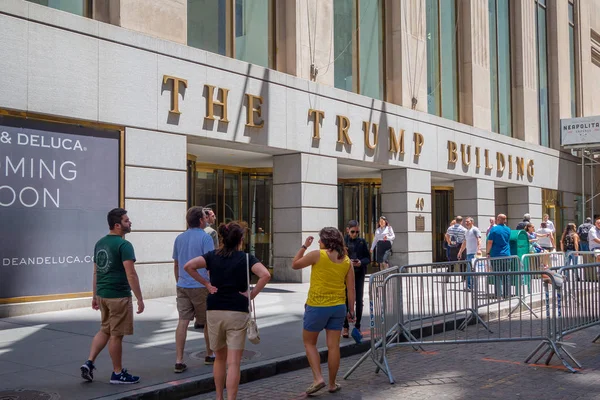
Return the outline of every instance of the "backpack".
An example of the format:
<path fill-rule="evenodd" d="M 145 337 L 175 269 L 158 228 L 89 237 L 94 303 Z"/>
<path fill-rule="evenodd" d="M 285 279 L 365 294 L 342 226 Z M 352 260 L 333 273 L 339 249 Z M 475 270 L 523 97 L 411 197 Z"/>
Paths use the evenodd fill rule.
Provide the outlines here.
<path fill-rule="evenodd" d="M 588 237 L 589 231 L 591 228 L 591 224 L 583 224 L 579 227 L 578 232 L 578 234 L 581 241 L 588 241 Z"/>

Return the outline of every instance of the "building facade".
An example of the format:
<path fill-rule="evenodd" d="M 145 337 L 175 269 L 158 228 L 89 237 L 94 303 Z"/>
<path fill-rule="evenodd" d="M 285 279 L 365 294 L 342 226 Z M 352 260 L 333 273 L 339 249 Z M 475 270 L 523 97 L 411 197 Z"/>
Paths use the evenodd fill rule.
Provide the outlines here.
<path fill-rule="evenodd" d="M 513 228 L 527 211 L 537 225 L 546 212 L 560 229 L 595 212 L 588 193 L 582 193 L 582 180 L 596 185 L 592 171 L 560 146 L 560 118 L 600 115 L 600 0 L 98 0 L 48 1 L 2 0 L 0 8 L 0 202 L 5 237 L 12 237 L 2 248 L 0 272 L 0 316 L 87 305 L 91 288 L 90 244 L 106 231 L 105 212 L 114 206 L 126 207 L 134 227 L 129 237 L 136 249 L 138 271 L 146 298 L 174 294 L 172 247 L 175 237 L 186 228 L 184 214 L 191 204 L 212 207 L 220 223 L 240 219 L 248 222 L 247 248 L 273 270 L 275 280 L 306 283 L 310 270 L 292 271 L 291 261 L 306 236 L 315 235 L 324 226 L 344 227 L 349 219 L 358 219 L 364 236 L 370 240 L 380 215 L 386 216 L 396 232 L 392 260 L 396 264 L 442 261 L 442 237 L 453 215 L 472 216 L 484 232 L 489 218 L 503 211 Z"/>

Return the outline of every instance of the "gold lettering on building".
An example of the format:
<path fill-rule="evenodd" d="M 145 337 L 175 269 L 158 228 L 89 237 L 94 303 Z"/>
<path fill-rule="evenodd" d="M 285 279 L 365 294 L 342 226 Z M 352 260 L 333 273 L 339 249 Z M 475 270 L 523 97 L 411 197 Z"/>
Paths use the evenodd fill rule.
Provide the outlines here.
<path fill-rule="evenodd" d="M 308 113 L 309 117 L 313 116 L 313 139 L 320 139 L 320 123 L 322 119 L 324 119 L 325 115 L 324 111 L 313 109 L 309 109 Z"/>
<path fill-rule="evenodd" d="M 337 143 L 343 144 L 346 143 L 352 146 L 352 142 L 348 134 L 348 130 L 350 126 L 350 120 L 346 117 L 341 115 L 337 115 L 338 131 L 338 136 Z"/>
<path fill-rule="evenodd" d="M 207 110 L 206 114 L 205 119 L 210 120 L 215 120 L 214 106 L 220 106 L 222 110 L 220 121 L 224 123 L 228 123 L 229 121 L 227 117 L 228 105 L 227 101 L 229 89 L 222 88 L 218 88 L 218 92 L 217 94 L 221 99 L 220 101 L 214 99 L 214 91 L 216 87 L 211 85 L 204 85 L 207 89 Z"/>
<path fill-rule="evenodd" d="M 171 108 L 168 112 L 176 114 L 182 114 L 179 110 L 179 86 L 180 82 L 186 89 L 188 86 L 188 80 L 184 79 L 173 76 L 167 75 L 163 75 L 163 84 L 167 84 L 169 81 L 173 81 L 173 85 L 171 93 Z"/>
<path fill-rule="evenodd" d="M 422 134 L 417 132 L 414 132 L 414 145 L 415 143 L 414 156 L 416 157 L 420 156 L 424 142 L 424 138 Z"/>
<path fill-rule="evenodd" d="M 504 171 L 505 167 L 505 158 L 503 154 L 499 152 L 496 153 L 497 167 L 497 172 L 501 173 Z"/>
<path fill-rule="evenodd" d="M 489 162 L 489 151 L 490 150 L 486 149 L 484 151 L 485 168 L 486 170 L 490 170 L 493 168 L 491 164 Z"/>
<path fill-rule="evenodd" d="M 527 164 L 527 174 L 529 179 L 532 179 L 534 176 L 534 160 L 529 160 Z"/>
<path fill-rule="evenodd" d="M 508 159 L 509 173 L 509 178 L 513 173 L 512 156 L 513 155 L 508 155 Z"/>
<path fill-rule="evenodd" d="M 521 157 L 517 156 L 515 160 L 517 168 L 517 177 L 523 177 L 525 173 L 525 159 Z"/>
<path fill-rule="evenodd" d="M 245 95 L 247 99 L 247 115 L 246 126 L 251 127 L 258 128 L 262 128 L 264 125 L 264 120 L 260 117 L 262 117 L 262 106 L 263 100 L 262 96 L 257 96 L 250 94 L 246 93 Z M 254 116 L 255 112 L 260 121 L 256 121 Z M 255 102 L 259 104 L 255 107 Z"/>
<path fill-rule="evenodd" d="M 457 144 L 456 143 L 452 141 L 448 141 L 447 143 L 448 153 L 448 163 L 450 163 L 455 164 L 458 160 L 457 148 Z"/>
<path fill-rule="evenodd" d="M 471 145 L 469 145 L 461 144 L 461 155 L 462 165 L 465 166 L 469 166 L 471 162 Z"/>
<path fill-rule="evenodd" d="M 476 164 L 476 168 L 480 169 L 480 148 L 478 147 L 475 148 Z"/>
<path fill-rule="evenodd" d="M 405 133 L 404 129 L 400 129 L 398 136 L 398 138 L 396 138 L 395 132 L 393 127 L 389 127 L 389 151 L 395 153 L 395 154 L 400 153 L 398 154 L 405 155 L 404 138 L 404 133 Z"/>
<path fill-rule="evenodd" d="M 373 126 L 373 135 L 374 139 L 372 144 L 370 138 L 371 124 L 371 123 L 367 121 L 363 121 L 364 136 L 365 146 L 370 149 L 375 149 L 375 148 L 378 143 L 378 124 L 374 123 L 372 124 Z"/>

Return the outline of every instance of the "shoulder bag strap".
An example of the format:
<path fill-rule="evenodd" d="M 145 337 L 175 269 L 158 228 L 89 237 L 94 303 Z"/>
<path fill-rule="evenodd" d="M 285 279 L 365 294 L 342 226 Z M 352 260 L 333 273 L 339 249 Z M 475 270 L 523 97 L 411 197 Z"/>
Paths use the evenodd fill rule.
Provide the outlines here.
<path fill-rule="evenodd" d="M 250 276 L 249 272 L 250 268 L 249 261 L 249 256 L 247 252 L 246 255 L 246 261 L 247 281 L 247 290 L 248 296 L 249 312 L 253 314 L 254 321 L 256 322 L 256 316 L 255 311 L 254 302 L 251 298 Z"/>

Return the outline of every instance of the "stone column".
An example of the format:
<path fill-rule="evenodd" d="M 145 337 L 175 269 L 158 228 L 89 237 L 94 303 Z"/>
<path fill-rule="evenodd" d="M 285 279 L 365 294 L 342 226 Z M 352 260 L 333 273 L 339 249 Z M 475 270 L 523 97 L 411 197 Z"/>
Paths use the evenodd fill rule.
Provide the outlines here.
<path fill-rule="evenodd" d="M 382 170 L 382 184 L 381 188 L 382 204 L 382 211 L 393 228 L 396 236 L 393 246 L 393 254 L 390 264 L 398 266 L 419 263 L 431 263 L 432 257 L 431 172 L 413 169 Z M 420 216 L 424 218 L 424 231 L 417 231 L 417 220 Z"/>
<path fill-rule="evenodd" d="M 338 210 L 337 193 L 337 158 L 301 153 L 287 155 L 273 156 L 273 240 L 274 278 L 278 281 L 304 283 L 310 280 L 310 268 L 299 270 L 292 270 L 292 260 L 308 235 L 313 235 L 315 239 L 309 251 L 318 249 L 318 233 L 321 228 L 329 226 L 337 227 Z"/>
<path fill-rule="evenodd" d="M 495 216 L 495 197 L 494 182 L 489 180 L 479 179 L 467 179 L 454 181 L 454 205 L 455 215 L 460 215 L 464 218 L 469 216 L 474 219 L 474 223 L 480 230 L 482 234 L 482 244 L 486 243 L 486 231 L 489 226 L 489 218 Z"/>
<path fill-rule="evenodd" d="M 101 2 L 93 2 L 93 18 L 97 20 L 160 38 L 187 45 L 187 1 L 175 0 L 168 1 L 160 0 L 106 0 Z"/>
<path fill-rule="evenodd" d="M 426 9 L 425 0 L 386 0 L 384 4 L 385 8 L 386 28 L 386 100 L 390 102 L 408 108 L 412 108 L 413 96 L 417 101 L 415 110 L 427 112 L 427 68 L 426 55 L 427 49 L 426 36 Z"/>
<path fill-rule="evenodd" d="M 458 5 L 459 21 L 458 30 L 460 55 L 459 60 L 461 72 L 459 100 L 460 104 L 460 121 L 468 125 L 487 130 L 491 130 L 490 68 L 489 45 L 489 9 L 487 1 L 475 0 L 459 0 Z"/>
<path fill-rule="evenodd" d="M 539 144 L 539 124 L 537 68 L 536 37 L 536 3 L 532 1 L 511 2 L 511 34 L 512 70 L 513 127 L 514 137 L 535 144 Z"/>
<path fill-rule="evenodd" d="M 508 215 L 507 194 L 507 188 L 496 188 L 494 193 L 495 199 L 495 215 L 502 214 Z"/>
<path fill-rule="evenodd" d="M 567 118 L 576 117 L 575 115 L 571 116 L 571 91 L 570 78 L 569 37 L 568 10 L 568 1 L 552 1 L 547 3 L 548 49 L 548 66 L 549 72 L 548 76 L 549 96 L 549 110 L 551 118 L 549 122 L 550 142 L 550 147 L 560 150 L 560 118 Z"/>
<path fill-rule="evenodd" d="M 511 187 L 507 188 L 507 192 L 508 224 L 511 229 L 514 229 L 518 223 L 522 221 L 524 213 L 529 213 L 531 217 L 531 222 L 535 224 L 537 229 L 542 219 L 542 192 L 541 188 L 521 186 L 519 187 Z"/>
<path fill-rule="evenodd" d="M 487 229 L 489 222 L 489 218 L 495 216 L 495 197 L 494 182 L 489 180 L 479 179 L 466 179 L 464 180 L 458 180 L 454 182 L 454 206 L 455 214 L 465 217 L 469 216 L 473 217 L 475 221 L 475 225 L 482 229 Z"/>

